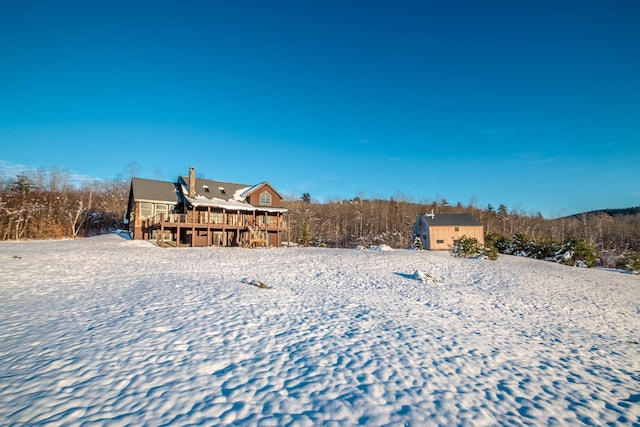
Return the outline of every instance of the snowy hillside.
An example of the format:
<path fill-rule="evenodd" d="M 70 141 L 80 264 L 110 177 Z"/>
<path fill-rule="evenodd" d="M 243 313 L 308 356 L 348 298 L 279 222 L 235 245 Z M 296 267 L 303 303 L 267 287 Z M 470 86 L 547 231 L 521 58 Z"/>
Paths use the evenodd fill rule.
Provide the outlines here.
<path fill-rule="evenodd" d="M 61 425 L 152 425 L 173 424 L 277 426 L 334 425 L 629 425 L 640 422 L 640 277 L 615 272 L 577 268 L 503 255 L 496 262 L 453 258 L 446 253 L 403 250 L 385 251 L 294 248 L 248 250 L 232 248 L 159 249 L 151 244 L 109 235 L 74 241 L 0 243 L 0 425 L 50 424 Z M 253 286 L 261 282 L 271 289 Z"/>

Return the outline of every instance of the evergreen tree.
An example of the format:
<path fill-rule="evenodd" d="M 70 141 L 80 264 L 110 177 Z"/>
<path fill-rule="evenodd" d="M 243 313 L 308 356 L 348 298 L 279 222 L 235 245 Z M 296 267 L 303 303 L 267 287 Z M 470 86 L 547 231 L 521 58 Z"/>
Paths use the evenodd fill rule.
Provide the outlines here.
<path fill-rule="evenodd" d="M 481 254 L 487 258 L 488 259 L 494 261 L 498 259 L 499 253 L 496 247 L 491 245 L 486 245 L 481 249 Z"/>
<path fill-rule="evenodd" d="M 459 239 L 455 239 L 452 247 L 450 252 L 452 256 L 459 257 L 463 257 L 465 258 L 478 255 L 478 254 L 482 253 L 482 247 L 476 238 L 470 237 L 463 235 Z"/>
<path fill-rule="evenodd" d="M 632 272 L 635 274 L 640 274 L 640 253 L 635 252 L 631 251 L 626 253 L 616 261 L 616 267 L 622 269 Z"/>
<path fill-rule="evenodd" d="M 311 238 L 309 228 L 307 222 L 304 222 L 302 226 L 301 233 L 299 240 L 299 242 L 302 246 L 307 247 L 309 246 Z"/>
<path fill-rule="evenodd" d="M 419 236 L 415 236 L 417 237 L 415 238 L 413 248 L 417 250 L 422 250 L 424 249 L 420 238 Z"/>
<path fill-rule="evenodd" d="M 24 197 L 29 194 L 36 190 L 36 186 L 30 178 L 25 175 L 17 175 L 15 181 L 10 185 L 10 189 L 13 193 L 18 194 Z"/>
<path fill-rule="evenodd" d="M 566 242 L 562 251 L 564 254 L 564 259 L 563 263 L 567 265 L 580 266 L 589 268 L 595 265 L 597 259 L 597 255 L 595 250 L 586 240 L 577 238 L 571 238 Z"/>

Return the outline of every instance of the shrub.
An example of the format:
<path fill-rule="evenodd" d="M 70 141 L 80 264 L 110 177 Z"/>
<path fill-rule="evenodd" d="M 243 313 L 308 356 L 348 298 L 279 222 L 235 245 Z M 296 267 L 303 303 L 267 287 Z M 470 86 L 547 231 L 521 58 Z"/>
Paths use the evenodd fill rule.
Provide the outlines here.
<path fill-rule="evenodd" d="M 565 244 L 562 248 L 556 255 L 556 260 L 563 264 L 589 268 L 595 265 L 597 258 L 597 254 L 594 248 L 587 242 L 583 239 L 571 238 Z"/>
<path fill-rule="evenodd" d="M 499 253 L 507 253 L 510 243 L 509 239 L 498 233 L 494 232 L 486 235 L 485 238 L 485 245 L 490 246 L 496 248 Z"/>
<path fill-rule="evenodd" d="M 529 246 L 531 239 L 527 234 L 523 233 L 516 233 L 511 241 L 508 246 L 506 252 L 518 256 L 522 256 L 527 257 L 531 254 L 528 252 L 530 248 Z"/>
<path fill-rule="evenodd" d="M 548 237 L 544 237 L 530 242 L 527 247 L 528 248 L 529 256 L 537 259 L 548 260 L 553 260 L 556 254 L 562 249 L 562 245 L 558 242 L 552 238 Z"/>
<path fill-rule="evenodd" d="M 635 274 L 640 274 L 640 253 L 632 251 L 627 252 L 616 261 L 616 267 L 625 270 L 629 271 Z"/>
<path fill-rule="evenodd" d="M 482 255 L 486 257 L 488 259 L 493 261 L 497 260 L 499 252 L 495 246 L 487 245 L 485 245 L 482 249 Z"/>
<path fill-rule="evenodd" d="M 455 239 L 452 247 L 450 251 L 452 256 L 465 258 L 478 255 L 482 253 L 482 247 L 479 243 L 477 239 L 472 237 L 468 237 L 463 235 L 459 239 Z"/>

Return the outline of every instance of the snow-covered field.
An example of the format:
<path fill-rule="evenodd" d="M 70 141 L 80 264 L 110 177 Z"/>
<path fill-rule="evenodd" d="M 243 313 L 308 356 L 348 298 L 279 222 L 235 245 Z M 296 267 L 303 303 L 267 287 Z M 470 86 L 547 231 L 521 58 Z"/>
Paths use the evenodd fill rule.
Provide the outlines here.
<path fill-rule="evenodd" d="M 451 258 L 448 254 L 409 250 L 369 251 L 305 248 L 257 249 L 221 248 L 163 249 L 114 234 L 73 241 L 0 243 L 0 425 L 249 425 L 253 426 L 308 425 L 445 425 L 640 425 L 640 277 L 617 272 L 575 268 L 530 259 L 502 256 L 496 261 Z M 437 281 L 422 281 L 416 271 L 428 274 Z M 272 289 L 251 286 L 259 280 Z"/>

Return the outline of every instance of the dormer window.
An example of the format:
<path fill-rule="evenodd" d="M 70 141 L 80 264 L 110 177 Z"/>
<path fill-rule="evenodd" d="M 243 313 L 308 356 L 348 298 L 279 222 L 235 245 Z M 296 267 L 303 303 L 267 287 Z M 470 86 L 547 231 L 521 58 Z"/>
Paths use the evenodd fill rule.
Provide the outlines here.
<path fill-rule="evenodd" d="M 221 194 L 226 194 L 225 188 L 223 187 L 219 187 L 219 190 Z"/>
<path fill-rule="evenodd" d="M 259 201 L 260 205 L 265 206 L 270 206 L 272 202 L 271 201 L 271 195 L 269 192 L 265 191 L 260 194 L 260 199 Z"/>
<path fill-rule="evenodd" d="M 210 191 L 208 186 L 207 185 L 203 185 L 204 192 L 209 193 L 209 191 Z"/>

